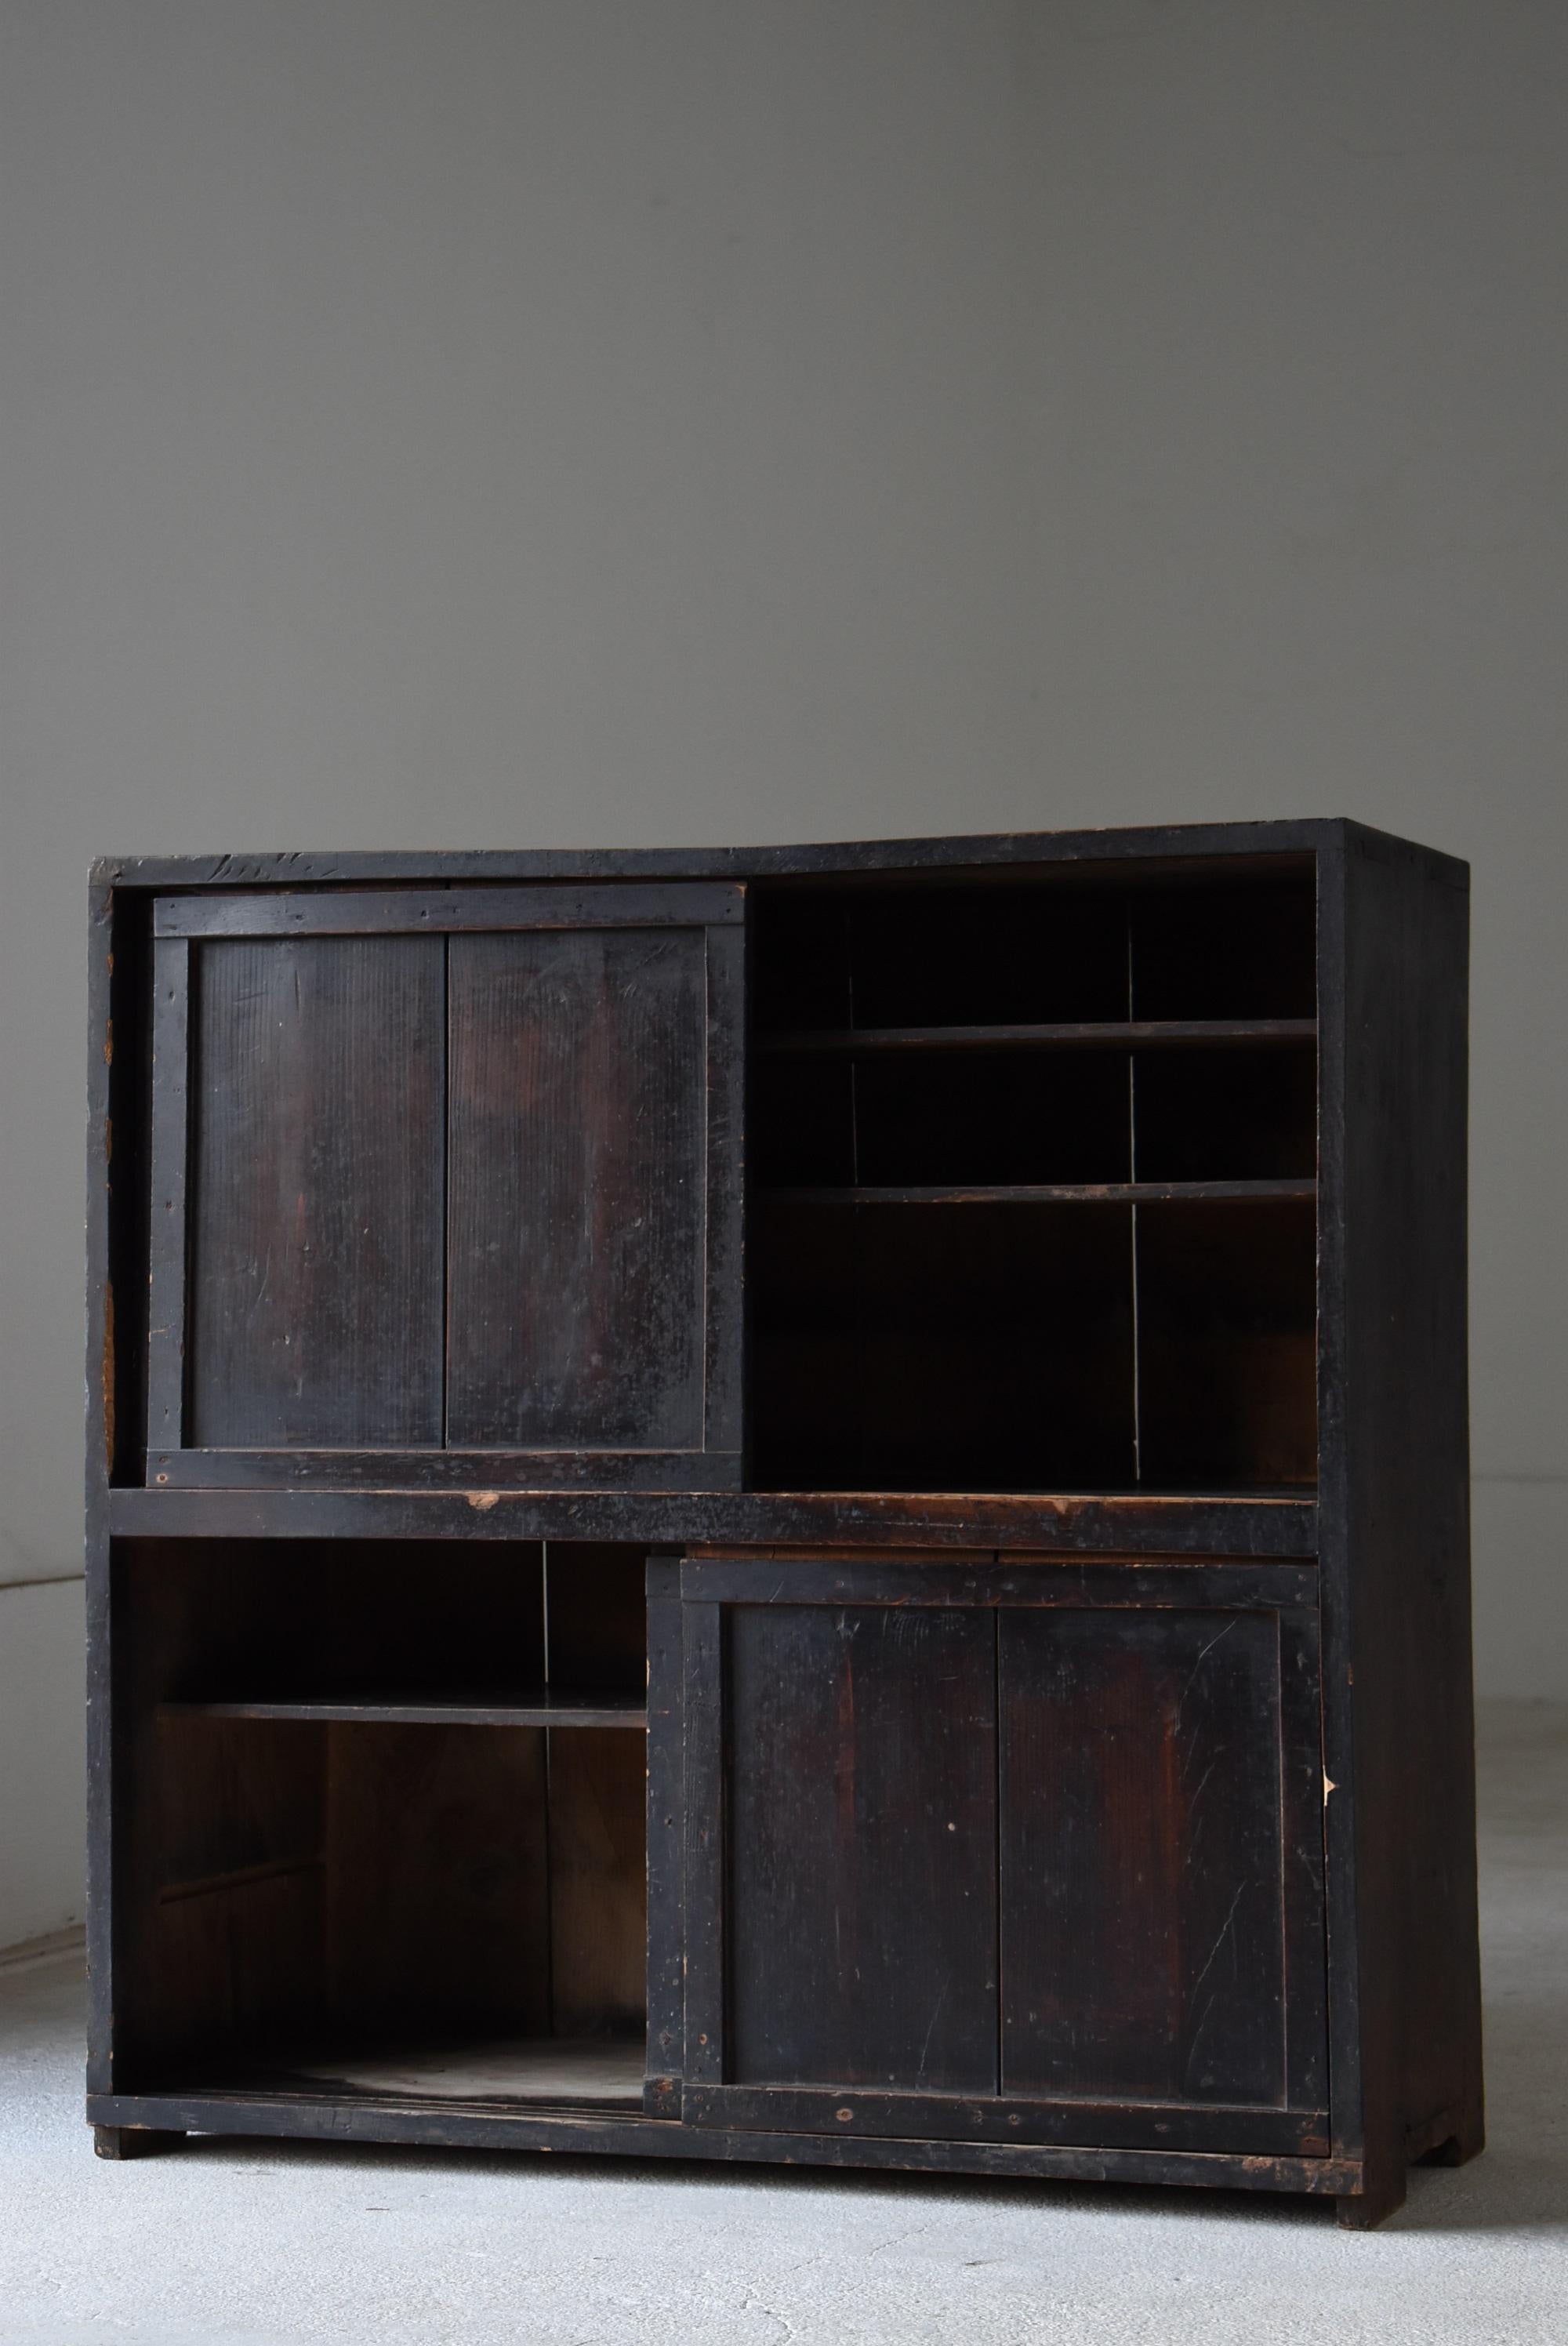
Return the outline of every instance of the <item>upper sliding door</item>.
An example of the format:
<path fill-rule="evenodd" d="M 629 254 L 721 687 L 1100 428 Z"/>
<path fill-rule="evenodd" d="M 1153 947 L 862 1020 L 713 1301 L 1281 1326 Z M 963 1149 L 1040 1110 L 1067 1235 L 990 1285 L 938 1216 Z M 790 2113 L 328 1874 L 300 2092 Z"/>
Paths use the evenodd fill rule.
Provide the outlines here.
<path fill-rule="evenodd" d="M 156 913 L 148 1479 L 171 1484 L 338 1482 L 728 1488 L 740 1480 L 742 890 L 729 885 L 606 885 L 159 899 Z"/>

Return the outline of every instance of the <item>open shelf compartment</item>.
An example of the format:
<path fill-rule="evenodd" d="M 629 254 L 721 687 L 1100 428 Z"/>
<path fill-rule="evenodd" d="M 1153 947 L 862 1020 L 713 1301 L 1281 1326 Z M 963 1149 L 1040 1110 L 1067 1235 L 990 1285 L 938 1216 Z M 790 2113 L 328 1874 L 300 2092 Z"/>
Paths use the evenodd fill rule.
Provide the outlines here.
<path fill-rule="evenodd" d="M 223 1542 L 122 1542 L 116 1557 L 127 1619 L 158 1627 L 132 1643 L 117 1698 L 134 1719 L 130 1752 L 140 1795 L 123 1858 L 127 1924 L 122 1960 L 123 2081 L 136 2090 L 324 2094 L 587 2108 L 641 2107 L 646 2028 L 646 1554 L 640 1546 L 526 1543 Z"/>
<path fill-rule="evenodd" d="M 754 908 L 748 1159 L 754 1486 L 764 1489 L 1297 1491 L 1316 1485 L 1316 1217 L 1318 1116 L 1315 878 L 1309 861 L 1238 864 L 1227 875 L 1108 872 L 759 890 Z"/>

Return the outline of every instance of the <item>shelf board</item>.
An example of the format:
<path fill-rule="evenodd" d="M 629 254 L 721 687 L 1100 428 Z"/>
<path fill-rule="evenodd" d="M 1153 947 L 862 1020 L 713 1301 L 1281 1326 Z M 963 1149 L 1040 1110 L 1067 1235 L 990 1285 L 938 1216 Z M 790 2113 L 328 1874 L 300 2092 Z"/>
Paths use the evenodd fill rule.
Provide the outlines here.
<path fill-rule="evenodd" d="M 907 1052 L 972 1052 L 1065 1048 L 1182 1048 L 1245 1046 L 1305 1046 L 1317 1040 L 1316 1018 L 1094 1022 L 783 1030 L 754 1035 L 751 1049 L 767 1056 L 855 1055 Z"/>
<path fill-rule="evenodd" d="M 316 2048 L 216 2078 L 200 2089 L 361 2099 L 511 2104 L 559 2108 L 641 2110 L 646 2055 L 643 2042 L 636 2039 L 546 2039 L 520 2037 L 431 2044 L 428 2040 L 343 2047 L 336 2054 Z"/>
<path fill-rule="evenodd" d="M 1317 1180 L 1308 1178 L 1195 1181 L 1138 1181 L 1102 1184 L 1078 1184 L 898 1187 L 887 1186 L 779 1187 L 759 1189 L 760 1198 L 798 1204 L 874 1206 L 880 1205 L 1074 1203 L 1077 1202 L 1131 1203 L 1310 1199 L 1317 1196 Z"/>
<path fill-rule="evenodd" d="M 565 1727 L 647 1730 L 647 1704 L 643 1695 L 531 1689 L 524 1691 L 429 1697 L 390 1695 L 372 1698 L 331 1694 L 288 1698 L 234 1698 L 167 1701 L 158 1706 L 162 1716 L 321 1722 Z"/>

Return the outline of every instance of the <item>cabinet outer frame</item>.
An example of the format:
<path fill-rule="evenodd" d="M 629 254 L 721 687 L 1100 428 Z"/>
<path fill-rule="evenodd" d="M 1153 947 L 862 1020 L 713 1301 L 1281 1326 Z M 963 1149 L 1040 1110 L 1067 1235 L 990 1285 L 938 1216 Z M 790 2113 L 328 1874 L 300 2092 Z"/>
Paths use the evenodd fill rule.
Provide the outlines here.
<path fill-rule="evenodd" d="M 544 2147 L 1288 2189 L 1338 2197 L 1344 2222 L 1371 2224 L 1400 2203 L 1408 2160 L 1470 2157 L 1483 2143 L 1474 1851 L 1464 1264 L 1468 868 L 1459 860 L 1340 819 L 744 849 L 103 858 L 90 873 L 87 1523 L 90 2116 L 101 2126 Z M 885 874 L 1040 873 L 1087 862 L 1225 868 L 1237 859 L 1316 869 L 1319 906 L 1319 1483 L 1316 1500 L 1118 1499 L 1092 1493 L 1031 1501 L 805 1494 L 696 1495 L 507 1491 L 144 1488 L 146 1270 L 125 1230 L 146 1226 L 146 1003 L 153 894 L 646 881 L 781 880 Z M 115 1734 L 110 1534 L 640 1538 L 769 1546 L 989 1544 L 1075 1554 L 1317 1556 L 1320 1566 L 1332 2155 L 1322 2160 L 720 2133 L 662 2118 L 622 2122 L 264 2099 L 197 2102 L 113 2092 Z"/>

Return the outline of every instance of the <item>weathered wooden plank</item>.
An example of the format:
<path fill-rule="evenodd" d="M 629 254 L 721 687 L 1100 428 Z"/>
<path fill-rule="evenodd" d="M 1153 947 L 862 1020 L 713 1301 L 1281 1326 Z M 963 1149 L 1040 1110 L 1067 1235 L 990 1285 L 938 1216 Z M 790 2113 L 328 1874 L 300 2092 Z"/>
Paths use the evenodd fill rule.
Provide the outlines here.
<path fill-rule="evenodd" d="M 283 1488 L 299 1490 L 468 1492 L 558 1487 L 612 1493 L 680 1493 L 738 1487 L 741 1462 L 739 1452 L 540 1449 L 402 1448 L 391 1444 L 372 1449 L 255 1446 L 148 1452 L 148 1479 L 154 1487 L 196 1491 Z"/>
<path fill-rule="evenodd" d="M 1239 2156 L 1194 2152 L 898 2139 L 872 2136 L 728 2131 L 645 2117 L 545 2115 L 533 2111 L 280 2094 L 213 2092 L 200 2094 L 94 2096 L 87 2100 L 88 2122 L 176 2131 L 466 2147 L 661 2156 L 741 2164 L 753 2162 L 1155 2185 L 1187 2185 L 1332 2196 L 1355 2189 L 1361 2175 L 1359 2162 L 1317 2157 Z"/>
<path fill-rule="evenodd" d="M 540 1727 L 638 1731 L 646 1729 L 646 1706 L 638 1697 L 605 1695 L 572 1698 L 540 1689 L 530 1695 L 443 1696 L 426 1698 L 412 1695 L 362 1698 L 350 1696 L 290 1699 L 247 1698 L 168 1701 L 159 1706 L 162 1715 L 306 1722 L 321 1722 Z"/>
<path fill-rule="evenodd" d="M 707 972 L 703 930 L 663 928 L 553 931 L 453 938 L 450 947 L 450 1056 L 447 1439 L 452 1446 L 575 1451 L 701 1451 L 705 1433 Z"/>
<path fill-rule="evenodd" d="M 660 924 L 738 923 L 744 920 L 743 892 L 735 887 L 661 883 L 656 886 L 514 888 L 301 893 L 297 895 L 230 893 L 160 899 L 155 912 L 155 934 L 161 937 L 273 937 L 286 935 L 451 934 L 516 930 L 575 930 Z"/>
<path fill-rule="evenodd" d="M 683 1689 L 681 1709 L 684 1835 L 682 1938 L 685 1973 L 685 2079 L 718 2083 L 723 2079 L 727 1999 L 726 1860 L 728 1836 L 728 1782 L 724 1749 L 724 1699 L 721 1616 L 717 1605 L 682 1602 Z"/>
<path fill-rule="evenodd" d="M 635 2102 L 640 2104 L 647 2001 L 647 1928 L 646 1750 L 642 1738 L 581 1730 L 552 1721 L 549 1740 L 549 1883 L 553 2035 L 565 2038 L 636 2032 Z"/>
<path fill-rule="evenodd" d="M 646 1567 L 647 1713 L 647 2065 L 643 2107 L 650 2116 L 679 2116 L 685 2054 L 684 1872 L 683 1845 L 685 1828 L 682 1736 L 682 1609 L 679 1600 L 679 1565 L 673 1557 L 650 1557 Z"/>
<path fill-rule="evenodd" d="M 442 1435 L 443 948 L 440 939 L 303 937 L 203 944 L 195 974 L 187 1447 L 439 1444 Z"/>
<path fill-rule="evenodd" d="M 1044 1552 L 1308 1557 L 1317 1551 L 1316 1501 L 1308 1497 L 1061 1494 L 818 1493 L 691 1494 L 506 1490 L 494 1484 L 465 1491 L 421 1490 L 400 1482 L 389 1488 L 351 1490 L 259 1487 L 116 1489 L 107 1501 L 114 1532 L 171 1537 L 322 1537 L 639 1540 L 651 1546 L 702 1542 L 970 1548 L 976 1543 Z"/>
<path fill-rule="evenodd" d="M 1105 1182 L 974 1186 L 854 1186 L 780 1188 L 762 1193 L 798 1205 L 897 1206 L 1180 1202 L 1185 1201 L 1308 1199 L 1316 1196 L 1316 1180 L 1303 1177 L 1240 1180 Z"/>
<path fill-rule="evenodd" d="M 1188 1047 L 1268 1045 L 1299 1046 L 1314 1041 L 1317 1032 L 1316 1017 L 1283 1019 L 1114 1020 L 1046 1024 L 940 1025 L 928 1026 L 784 1029 L 755 1033 L 751 1045 L 753 1056 L 867 1056 L 881 1053 L 975 1052 L 1070 1048 L 1185 1049 Z"/>
<path fill-rule="evenodd" d="M 1156 873 L 1164 867 L 1189 877 L 1208 860 L 1228 872 L 1248 861 L 1258 874 L 1286 873 L 1346 834 L 1380 837 L 1337 817 L 1065 831 L 1036 831 L 774 846 L 666 849 L 404 852 L 104 858 L 94 866 L 95 878 L 104 886 L 243 889 L 387 884 L 697 879 L 800 878 L 856 873 L 937 873 L 971 868 L 1141 863 Z M 1466 867 L 1448 857 L 1431 859 L 1462 877 Z"/>
<path fill-rule="evenodd" d="M 1006 2095 L 1076 2096 L 1143 2104 L 1210 2103 L 1280 2107 L 1286 2096 L 1282 1800 L 1277 1622 L 1268 1613 L 1194 1608 L 1009 1610 L 999 1616 L 1002 1786 L 1000 1846 L 1003 1980 L 1003 2088 Z M 1281 2148 L 1278 2138 L 1258 2146 L 1237 2134 L 1227 2147 Z"/>
<path fill-rule="evenodd" d="M 153 974 L 151 1096 L 151 1199 L 147 1445 L 150 1451 L 182 1447 L 185 1440 L 188 1315 L 188 1271 L 190 1202 L 189 1102 L 189 946 L 169 940 L 155 946 Z"/>
<path fill-rule="evenodd" d="M 1249 2105 L 1204 2108 L 1176 2101 L 1136 2103 L 1084 2096 L 1053 2101 L 1014 2093 L 973 2100 L 955 2092 L 925 2094 L 871 2091 L 854 2085 L 816 2089 L 728 2085 L 688 2086 L 683 2114 L 686 2124 L 738 2128 L 776 2127 L 792 2134 L 911 2137 L 1020 2145 L 1091 2143 L 1103 2147 L 1281 2156 L 1324 2156 L 1327 2148 L 1328 2111 L 1300 2112 Z"/>
<path fill-rule="evenodd" d="M 932 2093 L 994 2094 L 996 2068 L 994 1632 L 983 1611 L 809 1603 L 724 1606 L 725 1801 L 729 1819 L 722 1896 L 728 1990 L 722 2078 L 757 2087 L 824 2083 Z M 687 1717 L 688 1764 L 711 1764 L 712 1704 L 699 1721 Z M 719 2081 L 688 2059 L 694 2079 Z"/>
<path fill-rule="evenodd" d="M 1309 1566 L 1196 1561 L 1174 1568 L 1131 1560 L 1084 1565 L 1062 1556 L 1044 1556 L 1007 1562 L 956 1564 L 930 1557 L 884 1563 L 863 1555 L 835 1561 L 805 1556 L 780 1563 L 777 1572 L 761 1571 L 750 1554 L 726 1557 L 693 1557 L 681 1564 L 681 1593 L 697 1601 L 763 1606 L 803 1604 L 977 1608 L 1122 1608 L 1142 1613 L 1166 1608 L 1187 1614 L 1216 1607 L 1271 1613 L 1284 1606 L 1309 1606 L 1316 1596 L 1316 1573 Z"/>

